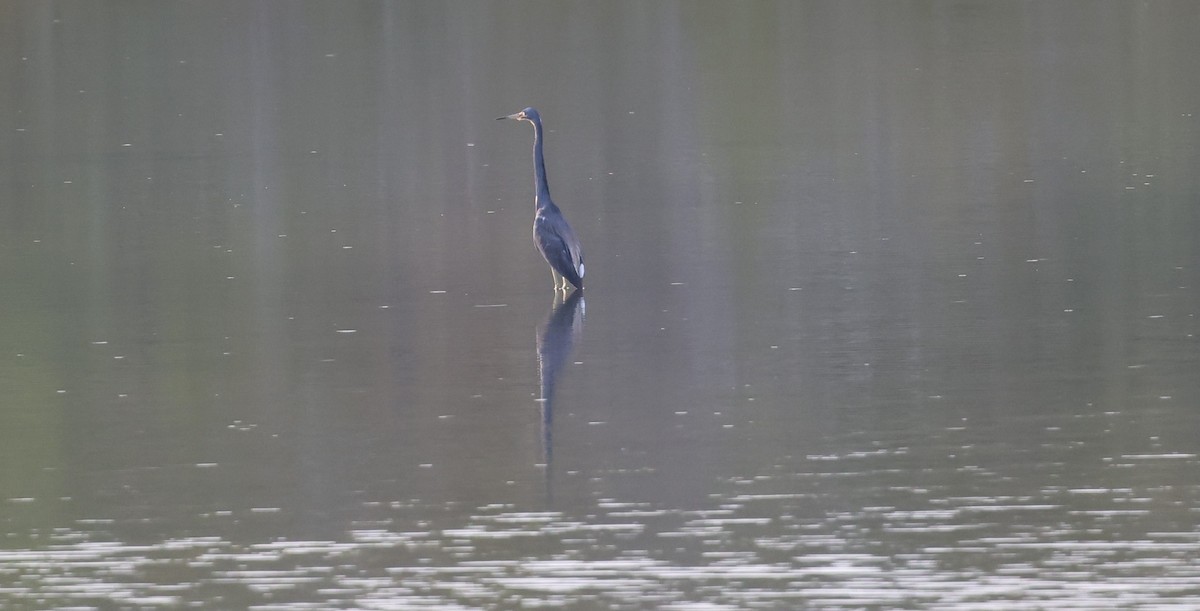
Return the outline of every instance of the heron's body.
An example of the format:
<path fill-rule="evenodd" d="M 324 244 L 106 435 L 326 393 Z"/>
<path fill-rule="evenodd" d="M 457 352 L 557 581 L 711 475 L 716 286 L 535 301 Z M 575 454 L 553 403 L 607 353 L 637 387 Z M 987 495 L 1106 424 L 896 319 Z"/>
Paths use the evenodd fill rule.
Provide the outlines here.
<path fill-rule="evenodd" d="M 521 112 L 501 118 L 531 122 L 534 127 L 534 143 L 533 150 L 535 182 L 535 213 L 533 236 L 538 249 L 551 267 L 555 290 L 567 290 L 568 283 L 576 288 L 583 289 L 584 259 L 581 245 L 570 225 L 550 197 L 543 155 L 543 129 L 539 115 L 535 109 L 527 108 Z"/>

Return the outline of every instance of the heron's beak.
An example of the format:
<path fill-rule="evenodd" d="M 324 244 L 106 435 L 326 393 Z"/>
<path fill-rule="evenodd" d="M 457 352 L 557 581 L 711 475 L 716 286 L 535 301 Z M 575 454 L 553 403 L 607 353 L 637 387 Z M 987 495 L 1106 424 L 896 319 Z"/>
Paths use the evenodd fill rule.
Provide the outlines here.
<path fill-rule="evenodd" d="M 515 120 L 519 120 L 519 113 L 513 113 L 515 114 L 499 117 L 498 116 L 497 120 L 503 120 L 508 119 Z"/>

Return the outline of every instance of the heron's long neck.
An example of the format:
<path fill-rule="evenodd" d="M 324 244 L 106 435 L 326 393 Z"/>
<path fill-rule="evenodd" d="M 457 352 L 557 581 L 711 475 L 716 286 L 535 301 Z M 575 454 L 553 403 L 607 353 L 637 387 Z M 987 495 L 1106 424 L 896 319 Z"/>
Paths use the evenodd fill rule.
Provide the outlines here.
<path fill-rule="evenodd" d="M 533 151 L 535 175 L 535 203 L 539 209 L 550 201 L 549 190 L 543 155 L 543 129 L 540 122 L 534 122 L 534 142 Z"/>

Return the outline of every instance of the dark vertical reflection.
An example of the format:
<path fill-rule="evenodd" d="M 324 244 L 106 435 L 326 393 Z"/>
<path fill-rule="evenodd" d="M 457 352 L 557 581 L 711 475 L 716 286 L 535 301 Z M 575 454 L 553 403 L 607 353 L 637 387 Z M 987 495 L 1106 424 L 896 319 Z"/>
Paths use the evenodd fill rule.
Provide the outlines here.
<path fill-rule="evenodd" d="M 536 339 L 540 386 L 541 430 L 542 461 L 544 465 L 547 503 L 553 502 L 553 421 L 555 388 L 562 368 L 582 334 L 584 307 L 583 290 L 572 291 L 564 301 L 560 292 L 555 291 L 554 301 L 545 321 L 537 330 Z"/>

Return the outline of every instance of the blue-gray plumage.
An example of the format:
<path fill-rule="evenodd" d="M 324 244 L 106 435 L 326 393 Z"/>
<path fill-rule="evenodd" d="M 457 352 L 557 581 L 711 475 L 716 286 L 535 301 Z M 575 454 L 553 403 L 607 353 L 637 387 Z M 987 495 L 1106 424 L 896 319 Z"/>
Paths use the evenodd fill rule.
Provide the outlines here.
<path fill-rule="evenodd" d="M 531 107 L 514 114 L 498 118 L 497 120 L 509 119 L 530 122 L 534 128 L 534 144 L 533 149 L 535 184 L 535 215 L 533 233 L 534 240 L 539 250 L 551 267 L 555 290 L 566 291 L 568 283 L 579 289 L 583 289 L 584 259 L 581 244 L 560 210 L 550 198 L 543 155 L 543 129 L 540 117 L 536 109 Z"/>

